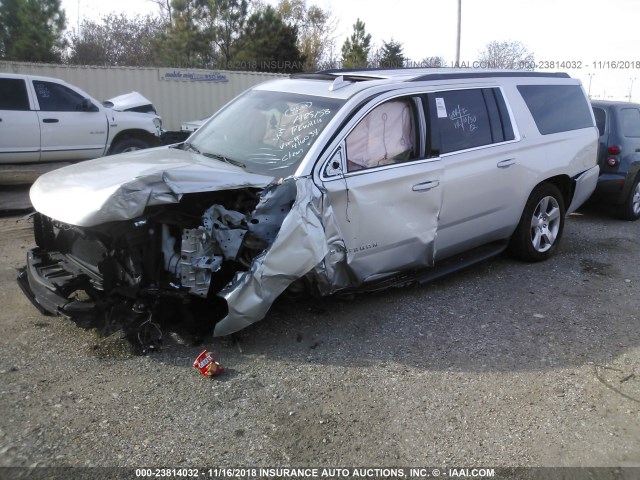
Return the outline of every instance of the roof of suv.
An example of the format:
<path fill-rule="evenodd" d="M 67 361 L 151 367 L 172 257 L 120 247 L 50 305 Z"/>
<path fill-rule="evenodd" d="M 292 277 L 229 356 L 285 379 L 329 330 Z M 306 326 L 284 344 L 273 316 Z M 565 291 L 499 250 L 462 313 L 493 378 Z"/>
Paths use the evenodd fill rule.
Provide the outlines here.
<path fill-rule="evenodd" d="M 460 69 L 450 68 L 408 68 L 404 69 L 378 69 L 326 70 L 313 73 L 294 74 L 291 78 L 300 78 L 332 80 L 341 76 L 353 81 L 379 80 L 384 79 L 406 81 L 419 81 L 464 78 L 524 77 L 540 77 L 569 78 L 569 74 L 556 72 L 537 72 L 517 70 Z"/>
<path fill-rule="evenodd" d="M 572 78 L 566 73 L 554 73 L 513 70 L 504 70 L 437 68 L 407 68 L 405 69 L 369 69 L 347 70 L 325 70 L 313 73 L 292 74 L 289 78 L 267 82 L 255 88 L 259 90 L 283 91 L 317 96 L 347 99 L 356 93 L 371 87 L 385 85 L 426 81 L 443 81 L 459 79 L 465 79 L 469 81 L 476 79 L 488 79 L 502 77 Z"/>

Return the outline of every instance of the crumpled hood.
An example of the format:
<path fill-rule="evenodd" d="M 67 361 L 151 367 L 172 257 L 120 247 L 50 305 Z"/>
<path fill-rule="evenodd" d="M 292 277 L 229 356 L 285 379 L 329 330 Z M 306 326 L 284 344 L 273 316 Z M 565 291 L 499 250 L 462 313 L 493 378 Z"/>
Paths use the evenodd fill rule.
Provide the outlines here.
<path fill-rule="evenodd" d="M 143 107 L 147 108 L 149 113 L 150 112 L 156 113 L 155 109 L 152 104 L 152 102 L 138 92 L 133 91 L 129 93 L 117 96 L 109 99 L 103 102 L 103 105 L 116 111 L 121 111 L 134 110 Z"/>
<path fill-rule="evenodd" d="M 147 206 L 175 203 L 179 202 L 183 194 L 244 188 L 248 187 L 263 188 L 274 181 L 273 177 L 249 173 L 239 167 L 191 152 L 169 147 L 160 147 L 86 161 L 46 173 L 37 179 L 30 191 L 31 203 L 38 212 L 57 220 L 74 225 L 88 227 L 111 221 L 132 219 L 141 215 Z"/>

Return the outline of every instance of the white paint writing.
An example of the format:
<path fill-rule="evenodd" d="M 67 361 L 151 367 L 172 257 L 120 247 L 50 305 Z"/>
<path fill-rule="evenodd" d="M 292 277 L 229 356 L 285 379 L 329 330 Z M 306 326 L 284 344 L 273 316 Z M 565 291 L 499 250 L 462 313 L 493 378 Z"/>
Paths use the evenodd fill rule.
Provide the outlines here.
<path fill-rule="evenodd" d="M 467 109 L 458 105 L 451 113 L 449 116 L 450 120 L 452 120 L 456 129 L 460 129 L 464 131 L 468 130 L 468 131 L 472 132 L 478 128 L 476 124 L 477 118 L 476 116 L 469 113 Z"/>

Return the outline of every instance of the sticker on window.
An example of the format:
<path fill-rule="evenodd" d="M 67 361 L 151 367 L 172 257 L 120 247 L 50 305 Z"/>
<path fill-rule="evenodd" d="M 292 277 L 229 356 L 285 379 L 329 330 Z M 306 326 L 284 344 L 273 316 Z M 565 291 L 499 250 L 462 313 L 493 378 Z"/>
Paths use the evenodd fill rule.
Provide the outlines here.
<path fill-rule="evenodd" d="M 448 117 L 446 108 L 444 98 L 440 97 L 438 97 L 435 99 L 437 111 L 437 117 L 440 118 L 446 118 Z"/>

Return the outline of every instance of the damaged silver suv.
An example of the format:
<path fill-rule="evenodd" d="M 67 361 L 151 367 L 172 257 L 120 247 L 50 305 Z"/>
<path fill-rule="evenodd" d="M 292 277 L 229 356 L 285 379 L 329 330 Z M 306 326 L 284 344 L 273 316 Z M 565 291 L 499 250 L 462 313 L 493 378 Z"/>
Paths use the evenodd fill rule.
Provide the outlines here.
<path fill-rule="evenodd" d="M 566 216 L 591 195 L 598 177 L 597 134 L 592 112 L 579 81 L 565 75 L 532 72 L 411 69 L 407 70 L 328 71 L 276 80 L 254 87 L 225 106 L 184 143 L 81 163 L 42 175 L 31 189 L 36 248 L 31 250 L 17 280 L 25 293 L 42 312 L 66 316 L 107 315 L 142 324 L 168 308 L 210 321 L 216 335 L 230 334 L 263 318 L 276 298 L 289 288 L 322 295 L 424 281 L 508 249 L 524 261 L 543 261 L 557 249 Z"/>

